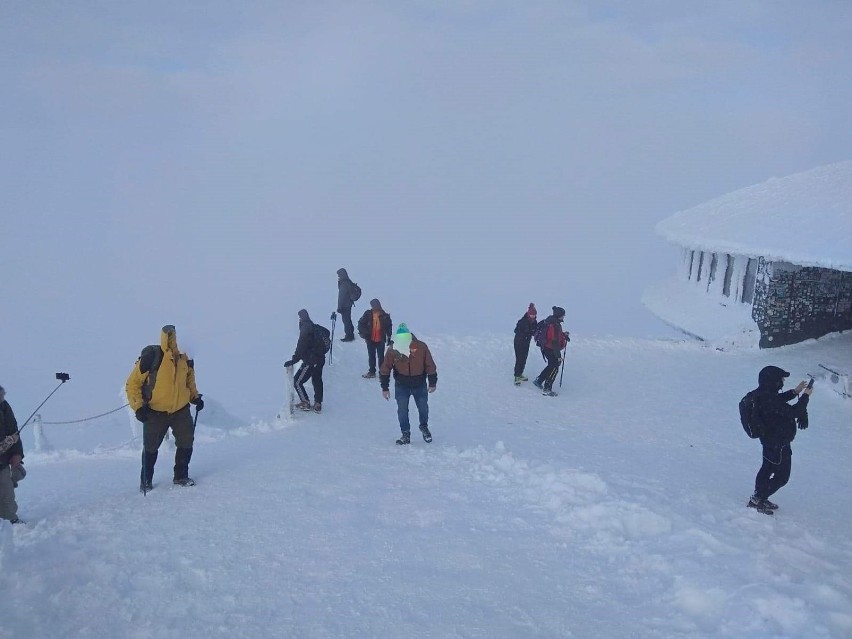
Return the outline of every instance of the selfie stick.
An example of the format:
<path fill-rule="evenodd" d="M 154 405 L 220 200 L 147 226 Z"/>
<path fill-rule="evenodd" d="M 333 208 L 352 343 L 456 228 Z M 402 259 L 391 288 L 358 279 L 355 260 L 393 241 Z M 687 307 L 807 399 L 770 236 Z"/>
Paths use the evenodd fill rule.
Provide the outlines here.
<path fill-rule="evenodd" d="M 37 412 L 50 398 L 64 383 L 70 379 L 70 375 L 66 373 L 56 373 L 56 379 L 60 380 L 60 384 L 45 398 L 27 419 L 22 426 L 21 425 L 17 431 L 19 434 Z"/>

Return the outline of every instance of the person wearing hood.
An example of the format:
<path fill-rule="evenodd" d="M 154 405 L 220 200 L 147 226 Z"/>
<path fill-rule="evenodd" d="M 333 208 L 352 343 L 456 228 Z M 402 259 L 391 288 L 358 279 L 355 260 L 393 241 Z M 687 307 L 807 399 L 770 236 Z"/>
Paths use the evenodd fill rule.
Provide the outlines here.
<path fill-rule="evenodd" d="M 759 383 L 755 396 L 755 407 L 757 420 L 761 425 L 762 465 L 755 479 L 755 489 L 746 506 L 770 515 L 779 507 L 768 499 L 787 483 L 790 477 L 792 456 L 791 443 L 796 436 L 797 420 L 801 429 L 806 428 L 806 408 L 812 391 L 803 380 L 793 389 L 782 392 L 785 380 L 791 373 L 775 366 L 766 366 L 759 372 Z M 798 401 L 792 405 L 788 403 L 798 397 Z"/>
<path fill-rule="evenodd" d="M 337 313 L 341 316 L 344 327 L 344 335 L 341 339 L 342 342 L 354 341 L 354 328 L 351 316 L 351 310 L 354 303 L 352 298 L 354 285 L 350 279 L 345 268 L 341 268 L 337 270 L 338 280 L 338 292 Z"/>
<path fill-rule="evenodd" d="M 389 401 L 390 395 L 389 384 L 392 370 L 395 382 L 395 395 L 399 424 L 402 435 L 395 443 L 401 445 L 410 444 L 409 398 L 413 397 L 418 410 L 419 428 L 425 442 L 429 443 L 433 440 L 428 425 L 429 410 L 428 405 L 428 393 L 435 393 L 437 381 L 437 369 L 428 346 L 413 335 L 403 322 L 396 331 L 392 346 L 387 352 L 380 368 L 380 385 L 384 399 Z"/>
<path fill-rule="evenodd" d="M 377 365 L 381 365 L 385 355 L 385 344 L 392 341 L 392 321 L 390 315 L 384 311 L 379 300 L 374 298 L 370 302 L 370 309 L 364 312 L 357 324 L 359 336 L 365 340 L 368 354 L 368 371 L 361 377 L 368 378 L 376 378 Z"/>
<path fill-rule="evenodd" d="M 307 310 L 302 309 L 298 311 L 299 325 L 299 336 L 293 357 L 285 363 L 285 367 L 291 367 L 300 360 L 302 364 L 294 377 L 294 386 L 299 397 L 300 401 L 295 408 L 305 411 L 321 412 L 324 392 L 324 388 L 322 376 L 325 359 L 325 351 L 323 345 L 319 343 L 315 333 L 315 326 L 310 318 Z M 314 402 L 312 406 L 305 388 L 305 383 L 310 379 L 314 393 Z"/>
<path fill-rule="evenodd" d="M 159 448 L 170 427 L 176 444 L 173 483 L 182 486 L 192 486 L 196 483 L 189 477 L 188 469 L 193 450 L 195 428 L 189 405 L 194 404 L 197 412 L 205 408 L 202 396 L 197 390 L 193 360 L 179 350 L 174 326 L 167 325 L 162 328 L 159 352 L 146 349 L 144 356 L 138 359 L 126 382 L 126 391 L 128 402 L 136 417 L 143 425 L 143 446 L 140 490 L 147 491 L 153 488 L 152 481 Z"/>
<path fill-rule="evenodd" d="M 546 396 L 554 396 L 558 394 L 551 389 L 562 361 L 562 352 L 570 338 L 568 332 L 561 329 L 565 314 L 565 309 L 554 305 L 552 314 L 545 321 L 545 329 L 543 338 L 540 346 L 542 354 L 547 363 L 545 367 L 533 382 L 536 387 L 542 390 L 542 394 Z"/>
<path fill-rule="evenodd" d="M 514 348 L 515 354 L 514 381 L 515 385 L 519 385 L 523 382 L 529 379 L 523 374 L 528 357 L 530 342 L 535 332 L 537 325 L 537 312 L 534 304 L 530 303 L 526 313 L 519 319 L 514 330 Z"/>
<path fill-rule="evenodd" d="M 0 518 L 7 520 L 13 524 L 25 523 L 18 518 L 18 506 L 15 495 L 16 483 L 26 475 L 22 462 L 24 453 L 18 429 L 17 422 L 10 404 L 5 400 L 5 390 L 0 386 Z"/>

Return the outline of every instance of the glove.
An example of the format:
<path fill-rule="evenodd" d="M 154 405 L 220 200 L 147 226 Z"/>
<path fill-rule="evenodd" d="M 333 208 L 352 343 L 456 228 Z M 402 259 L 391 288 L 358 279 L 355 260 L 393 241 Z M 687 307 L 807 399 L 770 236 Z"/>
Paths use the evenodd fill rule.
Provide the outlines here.
<path fill-rule="evenodd" d="M 150 415 L 150 408 L 146 405 L 144 405 L 134 412 L 137 420 L 143 423 L 147 420 Z"/>
<path fill-rule="evenodd" d="M 295 363 L 294 360 L 290 359 L 291 360 L 287 360 L 284 364 L 285 368 L 291 368 L 294 364 Z"/>
<path fill-rule="evenodd" d="M 199 411 L 203 410 L 204 406 L 204 402 L 202 398 L 202 394 L 200 394 L 189 402 L 196 406 L 196 410 Z"/>

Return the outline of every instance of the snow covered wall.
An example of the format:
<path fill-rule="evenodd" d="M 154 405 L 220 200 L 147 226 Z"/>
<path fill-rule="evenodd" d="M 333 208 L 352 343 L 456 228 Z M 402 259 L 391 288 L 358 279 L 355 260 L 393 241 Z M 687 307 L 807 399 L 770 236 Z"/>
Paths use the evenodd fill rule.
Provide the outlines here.
<path fill-rule="evenodd" d="M 700 339 L 717 344 L 757 344 L 763 348 L 782 346 L 852 328 L 852 162 L 846 161 L 748 187 L 676 214 L 656 225 L 657 232 L 681 247 L 682 253 L 677 275 L 665 284 L 652 287 L 643 295 L 644 304 L 664 321 Z"/>

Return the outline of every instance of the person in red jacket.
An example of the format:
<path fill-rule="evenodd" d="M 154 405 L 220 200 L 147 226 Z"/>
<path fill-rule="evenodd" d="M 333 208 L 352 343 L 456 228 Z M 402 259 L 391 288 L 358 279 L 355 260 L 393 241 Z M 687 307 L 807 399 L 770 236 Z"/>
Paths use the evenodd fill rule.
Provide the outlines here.
<path fill-rule="evenodd" d="M 561 329 L 565 314 L 565 309 L 554 305 L 552 315 L 545 320 L 545 333 L 540 345 L 542 354 L 547 362 L 546 366 L 532 383 L 542 390 L 542 394 L 546 396 L 555 396 L 558 394 L 551 389 L 562 361 L 562 352 L 570 338 L 568 332 Z"/>

